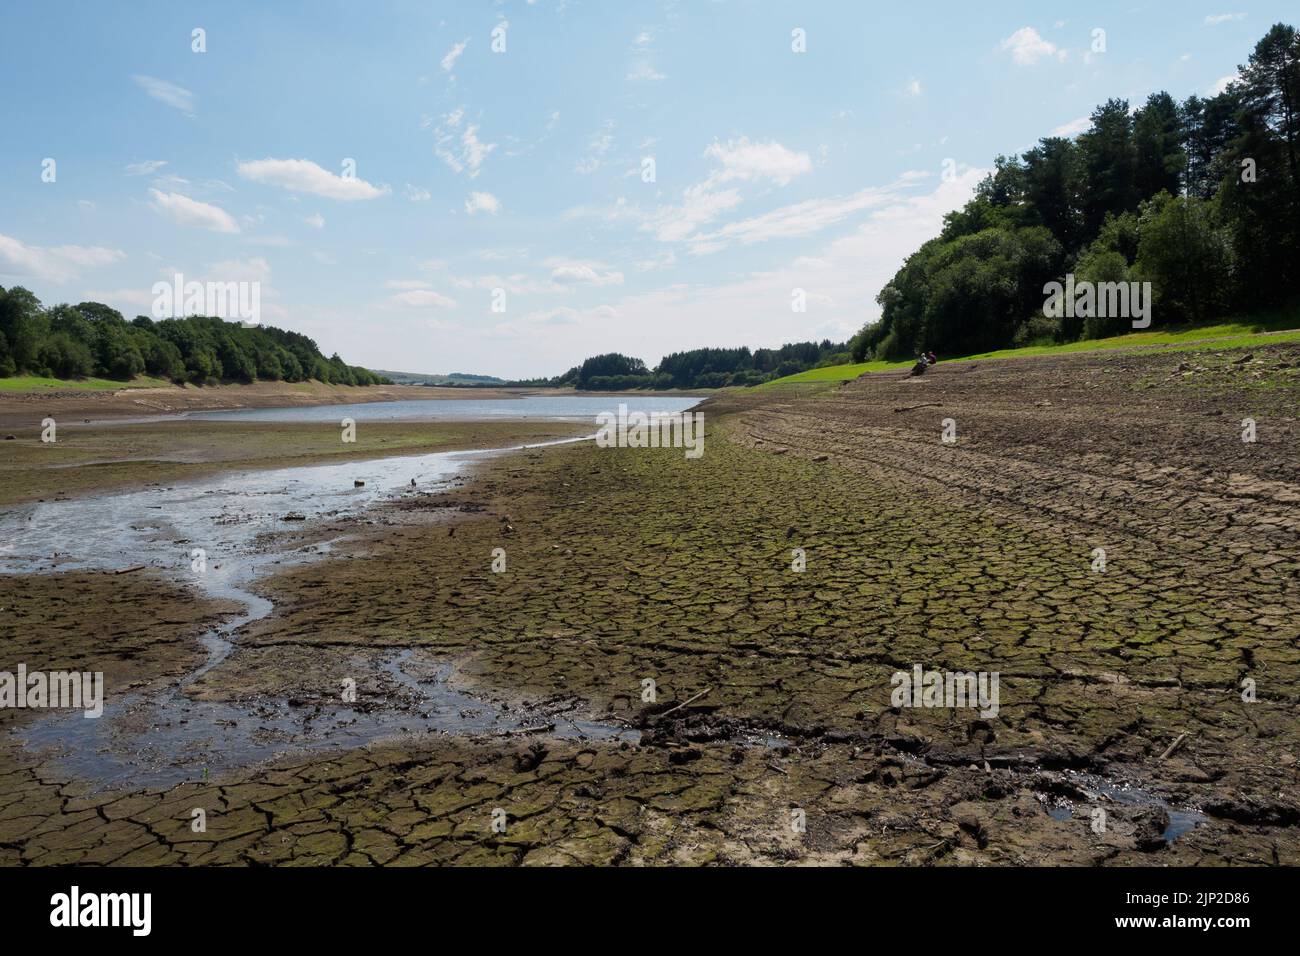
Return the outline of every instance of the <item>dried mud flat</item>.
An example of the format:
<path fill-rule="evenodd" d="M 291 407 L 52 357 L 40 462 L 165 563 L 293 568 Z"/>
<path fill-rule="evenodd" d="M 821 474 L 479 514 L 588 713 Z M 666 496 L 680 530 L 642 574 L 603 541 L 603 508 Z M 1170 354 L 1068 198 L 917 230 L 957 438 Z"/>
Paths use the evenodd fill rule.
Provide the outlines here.
<path fill-rule="evenodd" d="M 0 862 L 237 864 L 854 863 L 873 865 L 1300 864 L 1298 680 L 1300 676 L 1300 346 L 1232 352 L 1136 352 L 940 365 L 918 380 L 884 373 L 832 388 L 731 393 L 705 405 L 709 426 L 704 458 L 688 462 L 680 451 L 558 446 L 491 460 L 462 488 L 403 497 L 377 509 L 326 556 L 260 582 L 276 611 L 237 632 L 237 651 L 186 689 L 201 700 L 280 699 L 312 721 L 420 709 L 420 688 L 447 678 L 486 711 L 527 716 L 483 733 L 423 732 L 348 750 L 292 754 L 270 763 L 166 787 L 107 791 L 69 774 L 56 758 L 6 743 L 0 754 Z M 69 590 L 30 579 L 21 587 L 54 588 L 66 601 L 4 595 L 0 640 L 34 667 L 52 638 L 104 613 L 105 593 Z M 891 674 L 915 666 L 1000 673 L 1000 712 L 890 707 Z M 171 642 L 137 665 L 133 680 L 175 681 L 209 612 L 191 594 L 141 580 L 130 584 L 170 626 Z M 639 740 L 595 740 L 583 720 L 639 731 Z M 339 701 L 339 678 L 357 679 L 357 703 Z M 940 442 L 944 418 L 956 422 L 956 443 Z M 644 680 L 656 681 L 658 703 L 642 703 Z M 207 832 L 192 831 L 193 809 L 206 810 Z M 505 573 L 490 570 L 496 547 L 507 553 Z M 1256 420 L 1257 441 L 1241 441 L 1246 417 Z M 791 570 L 793 548 L 804 549 L 806 571 Z"/>

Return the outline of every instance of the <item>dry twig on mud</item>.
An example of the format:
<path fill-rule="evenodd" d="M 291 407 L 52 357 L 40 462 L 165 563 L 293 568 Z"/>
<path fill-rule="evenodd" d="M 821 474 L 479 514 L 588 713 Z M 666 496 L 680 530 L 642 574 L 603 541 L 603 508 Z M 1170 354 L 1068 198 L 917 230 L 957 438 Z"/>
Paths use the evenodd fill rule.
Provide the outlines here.
<path fill-rule="evenodd" d="M 661 719 L 672 713 L 685 707 L 711 692 L 712 687 L 709 687 L 659 715 L 657 719 Z"/>
<path fill-rule="evenodd" d="M 1159 759 L 1163 760 L 1169 757 L 1181 744 L 1188 734 L 1184 733 L 1178 736 L 1165 751 L 1161 754 Z"/>

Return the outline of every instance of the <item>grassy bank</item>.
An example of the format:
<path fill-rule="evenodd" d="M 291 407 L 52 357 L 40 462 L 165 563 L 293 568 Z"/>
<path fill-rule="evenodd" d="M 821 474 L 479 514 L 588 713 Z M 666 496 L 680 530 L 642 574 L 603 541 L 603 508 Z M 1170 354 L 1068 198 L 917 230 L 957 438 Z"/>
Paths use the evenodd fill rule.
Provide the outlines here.
<path fill-rule="evenodd" d="M 1244 320 L 1183 329 L 1132 333 L 1118 336 L 1060 344 L 997 350 L 968 356 L 944 358 L 942 362 L 1015 358 L 1132 348 L 1153 348 L 1185 351 L 1233 348 L 1255 344 L 1271 344 L 1300 341 L 1300 317 L 1292 311 L 1255 320 Z M 880 361 L 817 368 L 766 383 L 758 388 L 800 384 L 830 383 L 851 380 L 863 374 L 908 368 L 914 360 Z"/>
<path fill-rule="evenodd" d="M 63 379 L 41 376 L 24 375 L 0 378 L 0 391 L 9 392 L 19 392 L 36 391 L 44 389 L 97 391 L 108 391 L 132 388 L 164 388 L 173 387 L 171 382 L 161 379 L 142 376 L 126 381 L 96 378 Z"/>

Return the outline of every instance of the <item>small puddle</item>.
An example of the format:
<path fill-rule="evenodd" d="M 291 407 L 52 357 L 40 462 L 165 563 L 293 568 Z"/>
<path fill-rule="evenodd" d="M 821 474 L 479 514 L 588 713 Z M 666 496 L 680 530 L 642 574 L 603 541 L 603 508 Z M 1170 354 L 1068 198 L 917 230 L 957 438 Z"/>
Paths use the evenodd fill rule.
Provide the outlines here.
<path fill-rule="evenodd" d="M 1168 842 L 1172 842 L 1208 819 L 1202 812 L 1190 809 L 1182 810 L 1175 808 L 1162 798 L 1145 790 L 1124 784 L 1097 779 L 1094 786 L 1097 791 L 1109 797 L 1116 803 L 1143 806 L 1157 806 L 1165 810 L 1169 818 L 1169 823 L 1161 836 Z"/>
<path fill-rule="evenodd" d="M 1172 842 L 1209 819 L 1202 813 L 1193 809 L 1177 809 L 1157 795 L 1126 783 L 1106 779 L 1093 774 L 1069 773 L 1071 781 L 1091 796 L 1105 796 L 1115 803 L 1137 806 L 1158 807 L 1166 812 L 1170 822 L 1161 834 L 1165 842 Z M 1047 807 L 1048 814 L 1055 820 L 1063 821 L 1072 819 L 1077 803 L 1063 797 L 1056 797 L 1057 802 Z"/>
<path fill-rule="evenodd" d="M 457 690 L 450 682 L 452 664 L 443 663 L 432 680 L 418 680 L 401 669 L 414 653 L 408 649 L 385 659 L 378 668 L 408 693 L 377 701 L 363 694 L 360 707 L 338 702 L 285 700 L 266 697 L 236 702 L 194 700 L 179 691 L 153 696 L 132 695 L 105 705 L 103 717 L 88 721 L 79 712 L 54 714 L 15 732 L 26 749 L 52 751 L 61 768 L 100 787 L 165 787 L 298 754 L 360 747 L 378 741 L 438 733 L 492 735 L 638 742 L 640 733 L 615 726 L 527 711 L 507 714 L 487 702 Z"/>
<path fill-rule="evenodd" d="M 87 782 L 108 787 L 168 786 L 221 771 L 267 762 L 297 752 L 359 747 L 381 739 L 432 733 L 532 735 L 595 740 L 640 740 L 637 731 L 553 714 L 507 712 L 451 686 L 452 665 L 444 662 L 431 680 L 414 678 L 404 668 L 415 652 L 406 650 L 386 656 L 379 667 L 396 692 L 386 699 L 351 705 L 336 701 L 301 702 L 263 697 L 239 702 L 193 700 L 184 690 L 239 650 L 233 638 L 241 628 L 272 613 L 273 603 L 253 592 L 256 581 L 271 571 L 327 555 L 333 540 L 306 546 L 292 537 L 305 527 L 317 531 L 331 522 L 358 518 L 377 501 L 453 487 L 474 461 L 519 448 L 451 452 L 226 475 L 215 483 L 201 481 L 116 495 L 45 502 L 0 515 L 0 535 L 8 544 L 0 556 L 0 573 L 18 574 L 80 569 L 112 570 L 143 565 L 197 585 L 208 595 L 238 601 L 245 609 L 201 637 L 208 654 L 203 664 L 167 691 L 106 701 L 102 717 L 88 720 L 79 712 L 53 713 L 13 731 L 26 749 L 56 752 L 60 765 Z M 192 570 L 192 548 L 205 551 L 206 571 Z"/>

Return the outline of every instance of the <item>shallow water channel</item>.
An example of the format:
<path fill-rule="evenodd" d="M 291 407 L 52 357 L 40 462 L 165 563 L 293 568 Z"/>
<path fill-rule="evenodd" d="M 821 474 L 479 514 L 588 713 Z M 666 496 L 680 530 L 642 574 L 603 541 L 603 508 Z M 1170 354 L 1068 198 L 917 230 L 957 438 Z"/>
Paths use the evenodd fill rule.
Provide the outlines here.
<path fill-rule="evenodd" d="M 81 712 L 54 712 L 15 731 L 26 749 L 56 751 L 60 765 L 81 779 L 104 786 L 164 786 L 302 751 L 354 747 L 403 734 L 544 732 L 552 736 L 636 740 L 637 732 L 611 725 L 500 710 L 451 686 L 451 664 L 441 663 L 433 680 L 413 678 L 404 668 L 413 651 L 395 651 L 384 658 L 380 668 L 407 692 L 403 707 L 322 707 L 263 696 L 231 702 L 194 700 L 185 688 L 238 650 L 232 638 L 240 628 L 271 613 L 273 604 L 256 593 L 256 581 L 274 570 L 327 555 L 331 544 L 288 545 L 286 539 L 318 522 L 361 516 L 375 502 L 400 495 L 442 490 L 458 482 L 474 462 L 512 449 L 439 453 L 241 473 L 120 494 L 45 502 L 0 515 L 0 573 L 18 574 L 80 569 L 115 570 L 145 566 L 180 581 L 192 581 L 209 596 L 237 601 L 245 609 L 202 636 L 209 655 L 197 669 L 167 691 L 106 699 L 102 717 L 87 720 Z M 205 570 L 195 571 L 196 548 L 202 548 Z"/>

